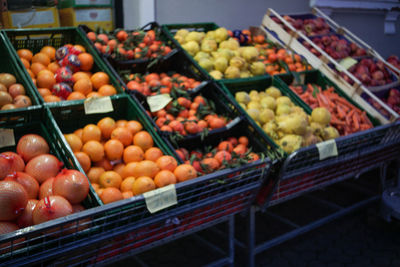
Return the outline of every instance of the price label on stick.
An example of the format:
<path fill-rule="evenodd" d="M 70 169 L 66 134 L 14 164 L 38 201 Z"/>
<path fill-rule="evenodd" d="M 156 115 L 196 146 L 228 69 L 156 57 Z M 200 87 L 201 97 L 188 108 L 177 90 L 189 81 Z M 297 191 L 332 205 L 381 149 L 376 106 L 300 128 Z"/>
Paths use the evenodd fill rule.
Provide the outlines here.
<path fill-rule="evenodd" d="M 113 106 L 110 97 L 103 97 L 97 98 L 93 97 L 95 98 L 89 98 L 84 102 L 85 114 L 89 114 L 106 113 L 114 111 Z"/>
<path fill-rule="evenodd" d="M 338 152 L 335 140 L 333 139 L 318 143 L 316 145 L 319 152 L 319 159 L 321 160 L 338 155 Z"/>
<path fill-rule="evenodd" d="M 149 106 L 151 112 L 155 112 L 160 110 L 162 109 L 170 103 L 172 99 L 169 94 L 159 94 L 161 95 L 156 95 L 147 97 L 147 99 L 146 99 Z"/>
<path fill-rule="evenodd" d="M 172 184 L 167 186 L 158 189 L 147 192 L 143 194 L 147 208 L 150 212 L 150 213 L 154 213 L 161 210 L 176 204 L 178 203 L 177 200 L 175 185 Z"/>
<path fill-rule="evenodd" d="M 0 131 L 0 148 L 5 147 L 13 146 L 15 145 L 15 141 L 13 129 L 7 129 L 1 128 Z"/>
<path fill-rule="evenodd" d="M 357 64 L 357 60 L 354 59 L 350 57 L 345 57 L 347 58 L 342 59 L 339 64 L 346 70 L 347 70 L 353 66 L 353 65 Z"/>

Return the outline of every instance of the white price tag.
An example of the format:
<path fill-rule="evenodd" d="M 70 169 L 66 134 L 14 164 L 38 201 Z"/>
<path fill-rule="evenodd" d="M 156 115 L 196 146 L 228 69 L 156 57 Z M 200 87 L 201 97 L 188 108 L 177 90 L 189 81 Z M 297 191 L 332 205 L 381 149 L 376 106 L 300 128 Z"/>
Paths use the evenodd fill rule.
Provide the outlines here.
<path fill-rule="evenodd" d="M 161 210 L 176 204 L 178 203 L 176 193 L 175 184 L 170 184 L 170 185 L 154 190 L 147 192 L 146 192 L 142 195 L 144 196 L 147 208 L 150 212 L 150 213 L 154 213 Z"/>
<path fill-rule="evenodd" d="M 354 59 L 350 57 L 345 57 L 347 58 L 342 59 L 339 64 L 346 70 L 347 70 L 353 66 L 353 65 L 357 64 L 357 60 Z"/>
<path fill-rule="evenodd" d="M 336 143 L 334 139 L 332 139 L 324 142 L 318 143 L 316 145 L 319 152 L 319 159 L 322 160 L 330 157 L 337 156 L 338 154 Z"/>
<path fill-rule="evenodd" d="M 107 97 L 93 98 L 89 98 L 84 102 L 85 114 L 88 114 L 105 113 L 114 111 L 111 99 L 108 95 Z"/>
<path fill-rule="evenodd" d="M 6 129 L 2 128 L 1 130 L 0 128 L 0 148 L 5 147 L 13 146 L 15 145 L 15 141 L 13 129 Z"/>
<path fill-rule="evenodd" d="M 226 129 L 228 129 L 228 130 L 237 124 L 241 121 L 240 117 L 237 117 L 231 121 L 226 125 Z"/>
<path fill-rule="evenodd" d="M 150 108 L 150 110 L 151 112 L 155 112 L 160 110 L 162 109 L 170 103 L 172 99 L 169 94 L 158 94 L 160 95 L 150 96 L 146 98 L 147 102 Z"/>

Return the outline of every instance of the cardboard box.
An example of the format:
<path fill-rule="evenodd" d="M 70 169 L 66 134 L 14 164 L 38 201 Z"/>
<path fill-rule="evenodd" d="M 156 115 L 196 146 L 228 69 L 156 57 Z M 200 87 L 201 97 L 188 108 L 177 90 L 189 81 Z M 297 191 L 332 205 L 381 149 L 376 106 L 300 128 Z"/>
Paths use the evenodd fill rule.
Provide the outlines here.
<path fill-rule="evenodd" d="M 113 1 L 111 0 L 59 0 L 58 3 L 58 7 L 61 9 L 73 7 L 73 8 L 92 7 L 112 7 L 113 5 Z"/>
<path fill-rule="evenodd" d="M 112 8 L 67 8 L 59 10 L 61 26 L 77 26 L 81 24 L 86 25 L 94 30 L 99 27 L 109 31 L 114 29 L 113 16 L 113 12 Z"/>
<path fill-rule="evenodd" d="M 50 7 L 48 8 L 35 8 L 18 11 L 6 11 L 1 13 L 2 23 L 4 28 L 49 28 L 60 27 L 59 15 L 56 7 Z"/>

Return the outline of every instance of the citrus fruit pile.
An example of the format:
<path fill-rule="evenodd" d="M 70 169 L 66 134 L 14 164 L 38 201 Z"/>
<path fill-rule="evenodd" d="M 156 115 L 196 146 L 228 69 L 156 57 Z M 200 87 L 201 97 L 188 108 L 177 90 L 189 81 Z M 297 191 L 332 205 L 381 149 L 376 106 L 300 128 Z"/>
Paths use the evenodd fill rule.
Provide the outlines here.
<path fill-rule="evenodd" d="M 126 83 L 128 89 L 136 91 L 141 93 L 147 96 L 159 94 L 168 93 L 172 95 L 176 94 L 178 95 L 195 88 L 200 85 L 200 81 L 190 78 L 178 73 L 175 73 L 171 75 L 164 73 L 151 73 L 143 75 L 136 73 L 138 74 L 130 74 L 127 76 Z"/>
<path fill-rule="evenodd" d="M 93 56 L 85 50 L 84 46 L 67 44 L 57 49 L 51 46 L 44 46 L 38 53 L 34 54 L 29 49 L 19 49 L 17 53 L 39 91 L 45 102 L 56 102 L 66 100 L 77 100 L 92 97 L 97 97 L 115 95 L 117 92 L 114 86 L 110 85 L 109 76 L 104 72 L 91 73 L 94 63 Z"/>
<path fill-rule="evenodd" d="M 221 141 L 215 148 L 198 149 L 190 151 L 184 148 L 178 148 L 176 151 L 177 155 L 187 164 L 191 164 L 199 173 L 206 174 L 214 172 L 221 169 L 229 168 L 233 168 L 240 165 L 260 159 L 260 156 L 249 148 L 249 139 L 245 136 L 240 136 L 239 138 L 233 137 L 229 137 L 228 139 Z"/>
<path fill-rule="evenodd" d="M 151 190 L 171 184 L 188 180 L 197 177 L 197 173 L 191 165 L 186 164 L 178 165 L 177 161 L 171 156 L 166 155 L 158 148 L 154 146 L 154 142 L 152 137 L 147 131 L 143 130 L 143 126 L 138 121 L 132 120 L 115 120 L 110 117 L 106 117 L 94 124 L 89 124 L 84 127 L 64 136 L 88 177 L 93 187 L 102 200 L 105 204 L 138 195 Z"/>
<path fill-rule="evenodd" d="M 62 169 L 63 163 L 56 157 L 49 153 L 49 146 L 45 139 L 38 135 L 34 134 L 25 134 L 18 142 L 16 148 L 16 153 L 11 151 L 7 151 L 0 154 L 0 224 L 1 234 L 5 228 L 10 232 L 29 226 L 38 224 L 84 210 L 84 207 L 80 204 L 87 196 L 89 192 L 89 183 L 87 177 L 79 171 L 71 169 Z"/>
<path fill-rule="evenodd" d="M 229 121 L 229 119 L 223 116 L 215 114 L 215 105 L 212 101 L 207 99 L 200 95 L 198 95 L 192 99 L 189 97 L 179 97 L 171 102 L 164 108 L 151 114 L 152 116 L 157 118 L 155 122 L 161 131 L 172 132 L 185 136 L 189 134 L 196 134 L 205 131 L 221 128 L 225 126 Z"/>
<path fill-rule="evenodd" d="M 22 108 L 27 107 L 32 105 L 31 99 L 26 95 L 25 89 L 23 85 L 18 83 L 14 75 L 7 73 L 0 73 L 0 110 L 6 110 L 18 108 Z"/>
<path fill-rule="evenodd" d="M 166 55 L 171 51 L 171 48 L 159 39 L 159 31 L 151 30 L 146 32 L 141 30 L 127 31 L 123 30 L 119 30 L 108 34 L 106 33 L 101 33 L 97 34 L 94 32 L 88 32 L 87 36 L 94 44 L 94 45 L 102 54 L 111 55 L 112 58 L 121 59 L 155 58 Z"/>

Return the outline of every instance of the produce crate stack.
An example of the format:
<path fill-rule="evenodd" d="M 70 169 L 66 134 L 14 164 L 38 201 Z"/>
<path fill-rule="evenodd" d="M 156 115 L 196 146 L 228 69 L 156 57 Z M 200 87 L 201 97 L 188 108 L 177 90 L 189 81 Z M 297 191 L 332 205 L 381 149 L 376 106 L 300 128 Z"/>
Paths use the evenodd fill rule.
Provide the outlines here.
<path fill-rule="evenodd" d="M 373 49 L 345 28 L 340 26 L 320 11 L 314 7 L 313 14 L 289 15 L 281 16 L 270 8 L 262 21 L 262 27 L 271 39 L 278 41 L 305 57 L 314 68 L 319 69 L 328 77 L 344 90 L 347 95 L 356 101 L 366 110 L 383 123 L 389 123 L 399 118 L 399 114 L 392 109 L 380 98 L 388 94 L 389 89 L 394 88 L 399 84 L 399 72 Z"/>
<path fill-rule="evenodd" d="M 12 0 L 3 0 L 0 1 L 1 5 L 1 16 L 0 20 L 1 24 L 1 28 L 54 28 L 60 26 L 59 15 L 58 11 L 54 3 L 49 3 L 45 2 L 39 6 L 34 6 L 32 1 Z"/>
<path fill-rule="evenodd" d="M 105 30 L 110 30 L 114 29 L 114 25 L 113 0 L 59 0 L 58 5 L 60 16 L 60 20 L 61 26 L 77 26 L 81 24 L 87 25 L 88 27 L 95 28 L 101 28 Z"/>

